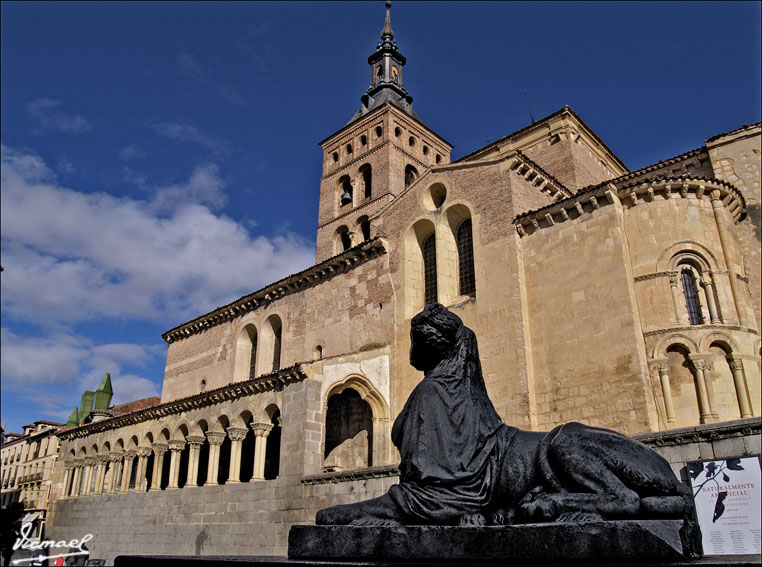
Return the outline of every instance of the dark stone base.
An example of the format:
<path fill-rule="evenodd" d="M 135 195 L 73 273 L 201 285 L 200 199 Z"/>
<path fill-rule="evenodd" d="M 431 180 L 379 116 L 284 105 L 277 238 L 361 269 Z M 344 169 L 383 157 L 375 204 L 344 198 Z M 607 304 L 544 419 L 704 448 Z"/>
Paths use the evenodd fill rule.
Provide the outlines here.
<path fill-rule="evenodd" d="M 283 557 L 247 556 L 205 556 L 132 555 L 116 557 L 114 567 L 132 567 L 138 565 L 142 567 L 211 567 L 215 566 L 238 567 L 397 567 L 403 566 L 418 567 L 431 567 L 448 563 L 460 567 L 538 567 L 538 562 L 528 563 L 515 561 L 507 559 L 502 561 L 462 560 L 451 562 L 424 560 L 411 560 L 390 562 L 386 561 L 336 560 L 326 560 L 296 559 Z M 671 562 L 641 560 L 618 561 L 572 560 L 561 562 L 541 563 L 542 567 L 565 567 L 587 565 L 598 567 L 646 567 L 650 566 L 669 567 L 760 567 L 760 555 L 740 556 L 706 557 L 695 560 L 682 560 Z"/>
<path fill-rule="evenodd" d="M 680 532 L 683 522 L 679 520 L 631 520 L 570 523 L 550 523 L 492 527 L 419 526 L 379 527 L 329 526 L 292 526 L 289 536 L 289 557 L 296 558 L 393 560 L 427 559 L 446 560 L 505 560 L 529 562 L 588 560 L 641 560 L 645 559 L 672 560 L 682 559 L 684 555 Z"/>

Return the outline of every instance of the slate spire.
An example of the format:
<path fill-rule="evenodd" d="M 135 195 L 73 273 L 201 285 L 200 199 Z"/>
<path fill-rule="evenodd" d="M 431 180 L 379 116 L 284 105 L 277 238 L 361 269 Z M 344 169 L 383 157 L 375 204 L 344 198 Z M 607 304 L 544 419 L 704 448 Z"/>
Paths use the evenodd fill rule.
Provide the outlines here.
<path fill-rule="evenodd" d="M 368 59 L 371 70 L 371 84 L 361 98 L 362 106 L 351 119 L 350 123 L 388 102 L 420 121 L 419 117 L 412 108 L 413 99 L 405 89 L 402 78 L 402 71 L 407 59 L 399 52 L 392 27 L 390 14 L 391 0 L 386 0 L 386 18 L 376 50 Z"/>

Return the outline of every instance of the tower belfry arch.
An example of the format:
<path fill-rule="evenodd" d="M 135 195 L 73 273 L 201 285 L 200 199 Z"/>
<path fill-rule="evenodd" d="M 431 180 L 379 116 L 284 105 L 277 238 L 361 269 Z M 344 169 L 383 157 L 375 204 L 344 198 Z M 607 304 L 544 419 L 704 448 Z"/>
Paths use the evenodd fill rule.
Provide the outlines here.
<path fill-rule="evenodd" d="M 431 166 L 449 164 L 452 145 L 428 128 L 412 106 L 413 98 L 404 87 L 402 70 L 408 60 L 398 49 L 391 23 L 391 2 L 387 0 L 385 21 L 375 51 L 367 58 L 370 69 L 370 84 L 361 97 L 361 105 L 346 125 L 320 143 L 323 150 L 323 168 L 318 219 L 316 262 L 320 262 L 344 251 L 344 246 L 336 236 L 345 227 L 356 227 L 361 217 L 372 219 L 374 214 L 405 189 L 405 174 L 411 167 L 422 174 Z M 376 223 L 369 222 L 370 234 L 355 235 L 352 245 L 380 235 L 373 232 Z"/>

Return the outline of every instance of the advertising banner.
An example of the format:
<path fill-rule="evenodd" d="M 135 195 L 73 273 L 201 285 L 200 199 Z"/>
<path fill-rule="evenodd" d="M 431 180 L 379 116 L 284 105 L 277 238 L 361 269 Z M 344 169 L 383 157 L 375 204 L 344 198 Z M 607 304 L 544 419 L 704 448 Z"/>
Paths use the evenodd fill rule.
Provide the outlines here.
<path fill-rule="evenodd" d="M 702 538 L 705 555 L 729 555 L 758 554 L 762 552 L 760 536 L 761 525 L 760 512 L 762 505 L 760 481 L 761 476 L 759 456 L 721 460 L 691 462 L 687 464 Z"/>

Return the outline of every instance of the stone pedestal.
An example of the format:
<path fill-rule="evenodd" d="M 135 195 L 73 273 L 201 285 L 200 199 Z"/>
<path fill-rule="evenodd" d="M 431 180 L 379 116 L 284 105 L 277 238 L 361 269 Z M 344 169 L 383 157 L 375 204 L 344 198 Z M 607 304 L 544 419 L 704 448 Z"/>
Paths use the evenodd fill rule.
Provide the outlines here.
<path fill-rule="evenodd" d="M 420 526 L 372 527 L 336 526 L 292 526 L 289 536 L 289 557 L 299 559 L 397 561 L 423 560 L 450 561 L 504 561 L 508 563 L 521 563 L 627 561 L 642 563 L 650 561 L 672 561 L 685 559 L 680 534 L 683 522 L 679 520 L 629 520 L 568 523 L 551 523 L 490 527 Z"/>

